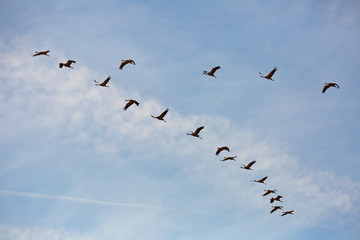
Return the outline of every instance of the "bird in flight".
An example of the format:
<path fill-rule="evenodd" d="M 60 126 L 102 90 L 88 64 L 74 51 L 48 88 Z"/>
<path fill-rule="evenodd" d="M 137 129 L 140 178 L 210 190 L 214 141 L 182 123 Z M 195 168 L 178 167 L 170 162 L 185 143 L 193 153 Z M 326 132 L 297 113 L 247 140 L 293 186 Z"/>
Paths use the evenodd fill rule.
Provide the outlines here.
<path fill-rule="evenodd" d="M 291 211 L 286 211 L 281 214 L 280 216 L 284 216 L 289 214 L 293 215 L 295 214 L 293 214 L 294 210 L 289 210 Z"/>
<path fill-rule="evenodd" d="M 59 68 L 62 68 L 64 66 L 65 67 L 72 68 L 72 69 L 74 68 L 70 66 L 72 65 L 70 64 L 75 63 L 77 62 L 73 60 L 69 60 L 65 63 L 59 63 Z"/>
<path fill-rule="evenodd" d="M 275 195 L 276 191 L 277 190 L 263 190 L 266 192 L 261 196 L 265 196 L 271 193 L 274 193 Z"/>
<path fill-rule="evenodd" d="M 216 72 L 219 68 L 220 70 L 220 66 L 215 66 L 217 67 L 211 68 L 213 69 L 209 72 L 205 70 L 204 69 L 203 74 L 211 76 L 216 78 L 215 74 L 214 76 L 215 70 Z"/>
<path fill-rule="evenodd" d="M 270 80 L 274 81 L 272 78 L 272 77 L 277 70 L 276 66 L 270 73 L 267 74 L 269 75 L 265 75 L 260 72 L 259 71 L 260 77 Z"/>
<path fill-rule="evenodd" d="M 325 83 L 325 85 L 322 91 L 322 93 L 325 93 L 326 90 L 331 87 L 334 87 L 339 89 L 340 88 L 338 84 L 334 83 Z"/>
<path fill-rule="evenodd" d="M 151 115 L 151 117 L 155 118 L 162 121 L 166 122 L 164 119 L 164 118 L 167 113 L 169 109 L 167 108 L 166 110 L 162 112 L 159 116 L 155 116 Z"/>
<path fill-rule="evenodd" d="M 265 180 L 269 177 L 267 176 L 264 177 L 258 180 L 252 180 L 252 182 L 262 183 L 266 185 Z"/>
<path fill-rule="evenodd" d="M 251 166 L 256 163 L 256 160 L 254 160 L 252 161 L 246 165 L 242 164 L 243 165 L 239 168 L 242 168 L 246 170 L 251 170 L 251 171 L 254 169 L 251 169 Z"/>
<path fill-rule="evenodd" d="M 273 208 L 270 212 L 271 214 L 277 210 L 279 209 L 283 209 L 283 207 L 281 206 L 273 206 Z"/>
<path fill-rule="evenodd" d="M 111 78 L 109 75 L 105 80 L 101 83 L 95 80 L 93 81 L 97 84 L 94 85 L 104 87 L 110 87 L 106 85 L 109 81 Z"/>
<path fill-rule="evenodd" d="M 234 159 L 238 156 L 231 156 L 227 157 L 223 157 L 225 158 L 219 161 L 224 161 L 231 160 L 236 161 L 236 159 Z"/>
<path fill-rule="evenodd" d="M 135 65 L 135 62 L 131 59 L 127 59 L 129 60 L 122 60 L 122 63 L 121 63 L 119 68 L 121 71 L 126 64 L 130 64 Z"/>
<path fill-rule="evenodd" d="M 201 139 L 202 139 L 199 135 L 200 131 L 205 128 L 203 127 L 205 126 L 200 126 L 202 127 L 198 127 L 194 132 L 187 133 L 187 135 L 189 135 L 200 138 Z"/>
<path fill-rule="evenodd" d="M 139 102 L 137 102 L 137 101 L 133 99 L 128 99 L 130 100 L 124 100 L 128 102 L 127 103 L 124 107 L 123 109 L 124 111 L 128 109 L 131 105 L 136 104 L 138 106 L 139 106 Z"/>
<path fill-rule="evenodd" d="M 282 198 L 284 197 L 280 195 L 277 195 L 277 197 L 273 198 L 270 199 L 270 203 L 274 203 L 272 202 L 277 201 L 282 202 L 281 199 Z"/>
<path fill-rule="evenodd" d="M 226 146 L 222 146 L 224 147 L 218 147 L 216 153 L 214 154 L 219 155 L 220 153 L 220 152 L 225 150 L 229 152 L 230 152 L 230 149 Z"/>
<path fill-rule="evenodd" d="M 41 55 L 45 55 L 49 57 L 49 56 L 50 55 L 46 54 L 50 52 L 50 50 L 45 50 L 47 51 L 41 51 L 39 52 L 35 51 L 35 55 L 34 53 L 33 57 Z"/>

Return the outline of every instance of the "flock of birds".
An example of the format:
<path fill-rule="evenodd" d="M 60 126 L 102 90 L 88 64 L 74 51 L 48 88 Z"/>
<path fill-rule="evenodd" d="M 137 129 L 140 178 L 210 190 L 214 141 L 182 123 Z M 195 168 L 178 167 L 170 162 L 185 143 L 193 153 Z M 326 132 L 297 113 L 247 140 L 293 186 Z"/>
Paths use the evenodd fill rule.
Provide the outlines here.
<path fill-rule="evenodd" d="M 275 68 L 266 75 L 259 72 L 260 77 L 270 80 L 274 81 L 273 76 L 277 70 L 276 66 Z M 206 126 L 200 126 L 195 131 L 191 131 L 186 135 L 188 135 L 202 139 L 199 134 Z M 163 112 L 156 116 L 152 115 L 150 117 L 166 122 L 165 117 L 169 110 L 167 107 Z M 217 66 L 208 71 L 203 71 L 203 74 L 216 78 L 215 73 L 221 66 Z M 110 87 L 107 85 L 111 78 L 109 75 L 104 81 L 100 82 L 94 80 L 96 86 L 105 87 Z M 139 102 L 133 99 L 125 100 L 127 102 L 123 109 L 126 110 L 134 104 L 139 106 Z M 122 60 L 122 61 L 118 69 L 122 70 L 125 65 L 129 64 L 136 65 L 132 58 L 127 60 Z M 252 167 L 256 162 L 256 159 L 246 164 L 242 164 L 241 168 L 245 170 L 253 170 Z M 59 63 L 59 68 L 67 67 L 73 69 L 71 65 L 77 62 L 73 60 L 69 60 L 65 63 Z M 337 83 L 326 83 L 321 93 L 325 93 L 326 90 L 331 87 L 340 88 Z M 223 146 L 217 148 L 215 155 L 217 156 L 223 151 L 231 152 L 228 146 Z M 270 197 L 270 203 L 278 202 L 282 202 L 283 195 L 276 195 L 276 197 Z M 51 51 L 47 50 L 36 52 L 32 55 L 35 56 L 33 57 L 43 55 L 49 57 L 48 53 Z M 265 193 L 261 195 L 264 197 L 270 194 L 277 194 L 275 189 L 264 189 Z M 262 184 L 266 185 L 265 180 L 269 177 L 267 176 L 257 180 L 250 180 L 253 182 Z M 231 160 L 236 161 L 237 156 L 227 156 L 220 160 L 222 162 Z M 278 210 L 283 210 L 283 206 L 277 205 L 271 207 L 272 208 L 270 212 L 271 214 Z M 294 210 L 289 210 L 287 211 L 283 211 L 280 216 L 290 215 L 289 214 L 293 215 Z"/>

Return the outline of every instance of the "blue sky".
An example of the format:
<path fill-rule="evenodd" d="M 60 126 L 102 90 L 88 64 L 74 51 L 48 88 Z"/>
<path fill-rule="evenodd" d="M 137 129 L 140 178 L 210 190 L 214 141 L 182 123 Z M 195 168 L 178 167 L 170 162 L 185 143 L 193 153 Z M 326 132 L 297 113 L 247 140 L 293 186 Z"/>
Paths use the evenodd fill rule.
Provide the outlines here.
<path fill-rule="evenodd" d="M 186 1 L 2 1 L 0 5 L 0 133 L 0 239 L 31 240 L 59 239 L 74 240 L 112 239 L 180 239 L 358 239 L 360 235 L 360 191 L 359 108 L 360 18 L 358 1 Z M 280 217 L 281 211 L 269 214 L 272 205 L 268 200 L 276 195 L 262 196 L 265 189 L 275 189 L 283 198 L 284 211 L 294 209 L 294 215 Z M 58 69 L 58 62 L 75 59 L 74 69 Z M 279 68 L 271 81 L 259 77 L 259 72 L 266 73 L 275 67 Z M 320 93 L 325 82 L 337 82 L 341 89 L 329 88 L 325 94 Z M 137 99 L 141 104 L 124 111 L 125 99 Z M 169 107 L 165 123 L 149 117 L 160 113 Z M 101 81 L 110 76 L 109 88 L 95 87 L 93 80 Z M 214 79 L 201 73 L 216 66 L 221 66 Z M 204 124 L 200 139 L 185 135 Z M 118 70 L 121 60 L 130 58 L 137 63 Z M 255 159 L 254 171 L 245 171 L 239 167 Z M 48 49 L 50 56 L 31 57 L 34 52 Z M 215 155 L 217 147 L 227 145 L 231 151 Z M 267 185 L 250 182 L 268 175 Z M 235 155 L 237 161 L 219 162 L 223 157 Z"/>

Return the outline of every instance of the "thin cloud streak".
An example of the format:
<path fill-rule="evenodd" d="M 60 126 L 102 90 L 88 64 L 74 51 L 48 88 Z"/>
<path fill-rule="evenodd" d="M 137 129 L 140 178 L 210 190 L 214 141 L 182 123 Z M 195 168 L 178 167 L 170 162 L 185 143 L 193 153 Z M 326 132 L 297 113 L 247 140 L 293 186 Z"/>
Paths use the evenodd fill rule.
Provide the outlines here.
<path fill-rule="evenodd" d="M 101 205 L 105 206 L 124 207 L 140 208 L 147 209 L 152 209 L 170 211 L 182 212 L 191 213 L 208 214 L 212 214 L 221 215 L 216 213 L 210 212 L 193 210 L 183 209 L 179 209 L 167 207 L 156 206 L 143 204 L 125 203 L 116 202 L 102 201 L 98 200 L 67 196 L 57 195 L 53 195 L 34 193 L 14 191 L 0 190 L 0 195 L 14 197 L 18 197 L 38 199 L 56 200 L 63 201 L 67 201 L 81 203 Z"/>

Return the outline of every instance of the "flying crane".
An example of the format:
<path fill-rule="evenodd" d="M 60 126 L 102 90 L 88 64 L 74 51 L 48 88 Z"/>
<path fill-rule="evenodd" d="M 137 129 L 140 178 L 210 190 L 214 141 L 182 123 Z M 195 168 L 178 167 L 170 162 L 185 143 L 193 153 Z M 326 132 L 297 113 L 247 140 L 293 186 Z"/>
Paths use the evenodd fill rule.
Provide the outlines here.
<path fill-rule="evenodd" d="M 41 51 L 39 52 L 35 51 L 35 55 L 34 53 L 33 57 L 41 55 L 45 55 L 49 57 L 49 56 L 50 55 L 46 54 L 50 52 L 50 50 L 45 50 L 47 51 Z"/>
<path fill-rule="evenodd" d="M 214 154 L 219 155 L 220 153 L 220 152 L 225 150 L 229 152 L 230 152 L 230 149 L 226 146 L 222 146 L 224 147 L 218 147 L 216 153 Z"/>
<path fill-rule="evenodd" d="M 200 138 L 201 139 L 202 139 L 199 135 L 200 131 L 205 128 L 203 127 L 205 126 L 200 126 L 202 127 L 198 127 L 194 132 L 187 133 L 187 135 L 189 135 Z"/>
<path fill-rule="evenodd" d="M 109 81 L 111 78 L 109 75 L 105 80 L 101 83 L 95 80 L 93 81 L 97 84 L 94 85 L 104 87 L 110 87 L 106 85 Z"/>
<path fill-rule="evenodd" d="M 230 157 L 225 157 L 221 160 L 219 161 L 226 161 L 231 160 L 236 161 L 236 159 L 234 159 L 238 156 L 228 156 Z"/>
<path fill-rule="evenodd" d="M 119 69 L 122 70 L 125 65 L 129 64 L 136 65 L 134 61 L 131 59 L 127 59 L 129 60 L 122 60 L 122 64 L 121 62 Z"/>
<path fill-rule="evenodd" d="M 138 106 L 139 106 L 139 102 L 137 102 L 137 101 L 133 99 L 128 99 L 130 100 L 124 100 L 128 102 L 127 103 L 124 107 L 123 109 L 124 111 L 128 109 L 131 105 L 136 104 Z"/>
<path fill-rule="evenodd" d="M 281 214 L 280 216 L 284 216 L 289 214 L 294 215 L 293 211 L 294 213 L 294 210 L 289 210 L 291 211 L 286 211 Z"/>
<path fill-rule="evenodd" d="M 217 67 L 211 68 L 213 69 L 209 72 L 205 70 L 204 69 L 203 74 L 211 76 L 216 78 L 215 74 L 214 76 L 215 70 L 216 72 L 219 68 L 220 70 L 220 66 L 215 66 Z"/>
<path fill-rule="evenodd" d="M 166 122 L 164 119 L 165 116 L 169 110 L 168 107 L 167 109 L 160 114 L 161 115 L 155 116 L 151 115 L 151 117 L 155 118 L 162 121 Z"/>
<path fill-rule="evenodd" d="M 277 195 L 277 197 L 273 198 L 270 199 L 270 203 L 273 203 L 275 201 L 283 202 L 280 200 L 284 197 L 280 195 Z"/>
<path fill-rule="evenodd" d="M 252 161 L 246 165 L 242 164 L 243 165 L 239 168 L 242 168 L 246 170 L 250 170 L 253 171 L 253 169 L 251 169 L 251 166 L 256 163 L 256 160 L 254 160 Z"/>
<path fill-rule="evenodd" d="M 264 177 L 258 180 L 252 180 L 252 182 L 262 183 L 266 185 L 265 180 L 269 177 L 267 176 Z"/>
<path fill-rule="evenodd" d="M 272 77 L 277 70 L 276 66 L 272 71 L 267 74 L 269 75 L 265 75 L 260 72 L 259 71 L 260 77 L 270 80 L 274 81 L 272 78 Z"/>
<path fill-rule="evenodd" d="M 334 87 L 339 89 L 340 88 L 338 84 L 334 83 L 325 83 L 325 85 L 322 91 L 322 93 L 325 93 L 326 90 L 331 87 Z"/>
<path fill-rule="evenodd" d="M 77 62 L 73 60 L 69 60 L 65 63 L 59 63 L 59 68 L 66 67 L 74 69 L 72 68 L 74 67 L 71 67 L 72 62 L 73 63 L 75 63 Z"/>

